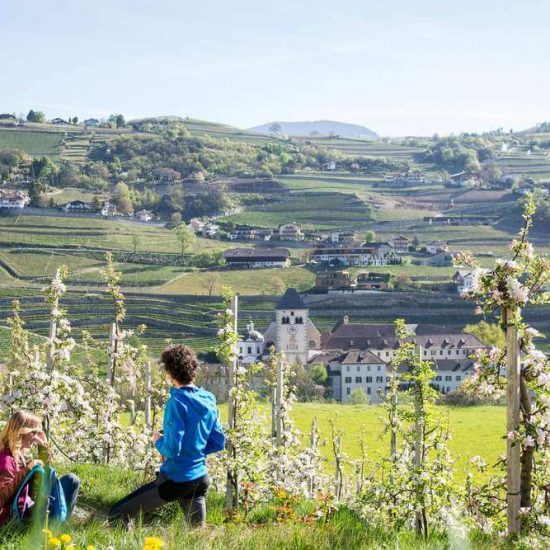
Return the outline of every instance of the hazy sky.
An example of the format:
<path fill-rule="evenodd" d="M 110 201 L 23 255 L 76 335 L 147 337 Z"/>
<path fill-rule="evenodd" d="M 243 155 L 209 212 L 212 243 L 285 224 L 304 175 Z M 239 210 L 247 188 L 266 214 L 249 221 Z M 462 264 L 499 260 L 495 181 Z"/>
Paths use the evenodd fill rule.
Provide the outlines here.
<path fill-rule="evenodd" d="M 45 111 L 47 116 L 103 116 L 120 111 L 127 117 L 168 114 L 194 117 L 246 127 L 274 120 L 307 120 L 330 119 L 363 124 L 383 135 L 424 134 L 490 130 L 499 127 L 521 129 L 550 118 L 550 0 L 271 0 L 0 0 L 0 112 L 27 112 L 30 107 Z"/>

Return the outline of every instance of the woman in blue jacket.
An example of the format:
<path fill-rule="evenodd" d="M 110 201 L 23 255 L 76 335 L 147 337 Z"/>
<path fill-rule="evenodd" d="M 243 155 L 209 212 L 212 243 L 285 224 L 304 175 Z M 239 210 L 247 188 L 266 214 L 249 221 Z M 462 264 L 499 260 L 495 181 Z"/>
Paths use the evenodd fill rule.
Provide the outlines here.
<path fill-rule="evenodd" d="M 205 497 L 210 483 L 206 463 L 206 455 L 223 450 L 225 443 L 225 438 L 218 419 L 215 397 L 209 392 L 193 384 L 198 368 L 198 360 L 192 349 L 184 345 L 178 345 L 166 349 L 162 355 L 162 363 L 172 386 L 164 411 L 163 434 L 155 433 L 152 441 L 163 458 L 163 463 L 155 481 L 141 487 L 114 505 L 109 514 L 110 519 L 118 517 L 129 518 L 155 509 L 171 501 L 178 500 L 189 523 L 195 526 L 204 526 L 206 519 Z"/>

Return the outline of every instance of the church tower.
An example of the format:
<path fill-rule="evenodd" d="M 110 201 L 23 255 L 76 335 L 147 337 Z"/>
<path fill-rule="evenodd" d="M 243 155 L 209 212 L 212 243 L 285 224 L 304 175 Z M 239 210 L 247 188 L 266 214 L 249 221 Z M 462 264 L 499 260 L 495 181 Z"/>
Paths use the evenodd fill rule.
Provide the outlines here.
<path fill-rule="evenodd" d="M 309 358 L 310 340 L 309 334 L 310 330 L 309 310 L 298 293 L 295 288 L 289 288 L 278 303 L 275 314 L 275 328 L 276 326 L 275 344 L 276 350 L 283 353 L 288 361 L 293 364 L 296 363 L 306 364 Z"/>

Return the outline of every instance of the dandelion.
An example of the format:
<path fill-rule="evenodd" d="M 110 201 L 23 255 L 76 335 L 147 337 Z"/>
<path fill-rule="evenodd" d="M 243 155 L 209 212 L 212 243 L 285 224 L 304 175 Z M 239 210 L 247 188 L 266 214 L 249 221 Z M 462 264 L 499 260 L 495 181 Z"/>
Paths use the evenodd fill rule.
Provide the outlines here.
<path fill-rule="evenodd" d="M 143 550 L 156 550 L 160 549 L 164 546 L 164 542 L 160 538 L 156 537 L 146 537 L 144 541 L 144 545 Z"/>
<path fill-rule="evenodd" d="M 61 547 L 62 542 L 61 541 L 59 538 L 55 537 L 51 537 L 48 542 L 49 546 L 54 547 L 52 548 L 57 548 Z"/>
<path fill-rule="evenodd" d="M 72 537 L 70 535 L 66 534 L 62 534 L 60 537 L 60 539 L 63 544 L 67 544 L 71 542 L 72 541 Z"/>

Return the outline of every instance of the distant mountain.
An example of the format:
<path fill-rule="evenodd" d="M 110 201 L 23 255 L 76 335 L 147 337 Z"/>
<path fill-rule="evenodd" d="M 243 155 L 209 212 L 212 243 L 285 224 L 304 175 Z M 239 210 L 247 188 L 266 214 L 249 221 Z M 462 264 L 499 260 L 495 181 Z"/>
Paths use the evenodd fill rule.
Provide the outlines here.
<path fill-rule="evenodd" d="M 280 133 L 288 136 L 301 137 L 325 136 L 336 135 L 346 138 L 357 139 L 374 139 L 379 137 L 377 133 L 364 126 L 334 121 L 325 121 L 282 122 L 276 121 L 257 126 L 249 129 L 249 131 L 262 134 Z M 277 128 L 276 132 L 273 131 L 276 124 Z"/>

